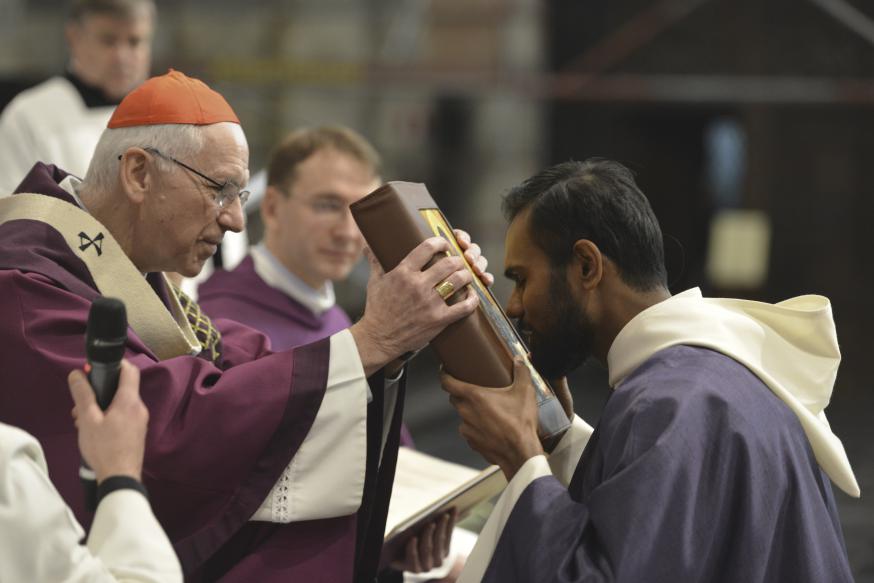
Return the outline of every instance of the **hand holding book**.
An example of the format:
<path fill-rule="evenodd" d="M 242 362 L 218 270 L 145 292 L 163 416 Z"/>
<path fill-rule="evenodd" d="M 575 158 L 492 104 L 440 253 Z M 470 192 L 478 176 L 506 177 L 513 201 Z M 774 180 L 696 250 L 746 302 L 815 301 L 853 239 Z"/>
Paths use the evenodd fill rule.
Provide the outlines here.
<path fill-rule="evenodd" d="M 538 438 L 538 413 L 529 369 L 521 358 L 514 361 L 514 378 L 511 386 L 496 389 L 484 388 L 461 381 L 444 372 L 441 376 L 441 382 L 463 422 L 459 431 L 469 445 L 489 462 L 499 465 L 507 480 L 511 480 L 520 467 L 530 458 L 543 454 L 544 450 Z"/>
<path fill-rule="evenodd" d="M 451 539 L 458 512 L 453 509 L 435 516 L 428 522 L 421 526 L 416 534 L 408 539 L 404 547 L 404 555 L 390 564 L 394 569 L 414 573 L 420 573 L 431 570 L 442 565 L 449 552 Z"/>
<path fill-rule="evenodd" d="M 452 305 L 447 305 L 432 289 L 442 281 L 450 281 L 461 290 L 474 278 L 462 259 L 458 258 L 437 262 L 432 261 L 433 254 L 446 252 L 449 248 L 448 242 L 438 237 L 431 237 L 419 243 L 391 271 L 385 272 L 376 260 L 370 257 L 371 269 L 364 316 L 349 329 L 357 345 L 365 372 L 368 376 L 407 352 L 421 348 L 448 325 L 473 312 L 478 301 L 475 296 L 461 298 Z"/>
<path fill-rule="evenodd" d="M 456 378 L 485 387 L 506 387 L 512 382 L 513 358 L 521 357 L 529 371 L 532 381 L 530 387 L 535 396 L 538 410 L 538 434 L 545 450 L 551 450 L 570 425 L 569 418 L 549 386 L 529 363 L 524 343 L 489 290 L 479 278 L 473 278 L 469 288 L 480 302 L 473 313 L 449 325 L 431 341 L 446 371 Z M 424 185 L 392 181 L 350 206 L 353 216 L 383 271 L 389 272 L 404 263 L 409 252 L 425 240 L 437 235 L 449 243 L 448 257 L 428 264 L 435 265 L 465 255 L 451 228 Z"/>
<path fill-rule="evenodd" d="M 432 544 L 434 532 L 423 538 L 423 530 L 433 524 L 436 530 L 444 516 L 451 515 L 457 521 L 464 519 L 473 508 L 500 493 L 507 483 L 497 466 L 491 466 L 481 471 L 434 457 L 419 451 L 401 447 L 399 451 L 396 471 L 385 530 L 383 555 L 387 561 L 407 563 L 410 557 L 411 545 L 415 546 L 421 563 L 421 543 Z M 429 554 L 434 557 L 433 549 Z"/>

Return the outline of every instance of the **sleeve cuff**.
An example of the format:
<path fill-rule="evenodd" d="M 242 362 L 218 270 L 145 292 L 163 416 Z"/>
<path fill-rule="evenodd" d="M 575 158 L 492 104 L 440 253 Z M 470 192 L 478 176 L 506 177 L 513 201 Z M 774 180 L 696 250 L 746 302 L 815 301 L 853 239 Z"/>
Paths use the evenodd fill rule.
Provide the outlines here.
<path fill-rule="evenodd" d="M 471 583 L 481 581 L 491 560 L 494 551 L 497 546 L 504 528 L 513 510 L 516 503 L 528 486 L 537 479 L 551 475 L 551 470 L 544 455 L 538 455 L 528 459 L 516 473 L 510 481 L 498 500 L 483 528 L 458 580 L 459 583 Z"/>
<path fill-rule="evenodd" d="M 548 457 L 548 463 L 553 474 L 567 487 L 575 471 L 580 458 L 593 432 L 593 428 L 578 416 L 574 415 L 571 427 L 565 434 Z"/>
<path fill-rule="evenodd" d="M 360 507 L 365 483 L 367 440 L 367 411 L 366 390 L 368 386 L 352 335 L 347 329 L 330 337 L 330 357 L 327 385 L 322 403 L 306 437 L 275 485 L 250 520 L 285 523 L 353 515 Z"/>
<path fill-rule="evenodd" d="M 122 475 L 108 477 L 101 482 L 97 488 L 97 502 L 98 504 L 109 494 L 117 490 L 126 489 L 130 489 L 138 491 L 148 500 L 148 494 L 144 485 L 136 479 L 130 476 Z"/>

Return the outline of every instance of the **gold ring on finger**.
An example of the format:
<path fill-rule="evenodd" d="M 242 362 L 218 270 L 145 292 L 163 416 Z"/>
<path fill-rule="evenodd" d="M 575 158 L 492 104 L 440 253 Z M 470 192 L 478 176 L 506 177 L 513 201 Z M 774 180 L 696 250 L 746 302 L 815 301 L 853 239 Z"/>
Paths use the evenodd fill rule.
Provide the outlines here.
<path fill-rule="evenodd" d="M 440 283 L 434 288 L 437 293 L 444 301 L 448 299 L 455 291 L 455 287 L 453 283 L 449 280 L 445 280 Z"/>

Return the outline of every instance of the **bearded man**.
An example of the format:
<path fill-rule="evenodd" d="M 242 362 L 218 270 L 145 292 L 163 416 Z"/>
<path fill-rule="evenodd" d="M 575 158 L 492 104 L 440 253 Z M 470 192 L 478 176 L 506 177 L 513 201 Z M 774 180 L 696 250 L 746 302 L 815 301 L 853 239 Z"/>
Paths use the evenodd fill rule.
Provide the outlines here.
<path fill-rule="evenodd" d="M 667 289 L 662 237 L 656 217 L 629 170 L 614 161 L 594 160 L 563 163 L 537 174 L 509 193 L 503 204 L 510 223 L 506 238 L 505 273 L 516 284 L 506 309 L 528 337 L 535 367 L 558 388 L 568 414 L 574 414 L 563 377 L 590 355 L 607 365 L 612 393 L 594 431 L 579 418 L 547 458 L 537 438 L 536 405 L 527 368 L 516 363 L 513 386 L 498 390 L 472 386 L 444 374 L 443 383 L 462 419 L 461 432 L 473 448 L 502 469 L 510 482 L 479 538 L 459 581 L 534 582 L 853 581 L 829 479 L 848 494 L 859 496 L 858 486 L 839 439 L 831 432 L 823 411 L 829 400 L 840 357 L 828 299 L 806 295 L 773 305 L 741 300 L 703 298 L 697 288 L 672 296 Z"/>

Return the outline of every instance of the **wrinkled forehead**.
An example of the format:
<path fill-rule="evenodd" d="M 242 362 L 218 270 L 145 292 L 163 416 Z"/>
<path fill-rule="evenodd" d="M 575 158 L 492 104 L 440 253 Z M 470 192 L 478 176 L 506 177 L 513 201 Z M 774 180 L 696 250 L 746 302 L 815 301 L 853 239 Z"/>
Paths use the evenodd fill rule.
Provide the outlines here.
<path fill-rule="evenodd" d="M 203 127 L 204 142 L 198 156 L 198 161 L 207 172 L 214 172 L 223 179 L 229 180 L 243 187 L 248 182 L 249 174 L 248 164 L 249 160 L 249 149 L 245 134 L 241 126 L 231 122 L 222 122 Z"/>
<path fill-rule="evenodd" d="M 245 153 L 246 160 L 248 164 L 248 143 L 243 129 L 240 124 L 231 122 L 222 122 L 213 124 L 204 127 L 205 135 L 212 136 L 223 145 L 234 148 L 241 152 Z"/>

